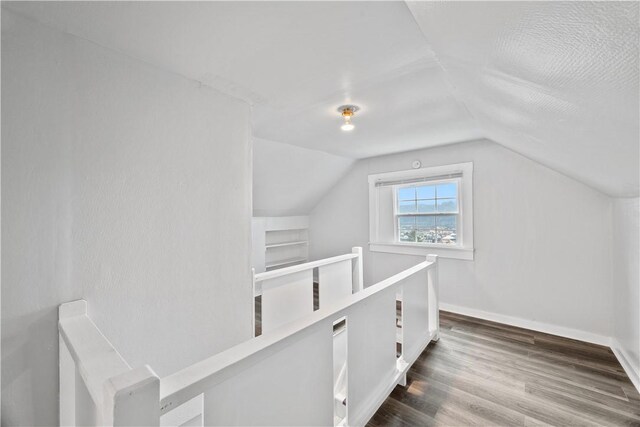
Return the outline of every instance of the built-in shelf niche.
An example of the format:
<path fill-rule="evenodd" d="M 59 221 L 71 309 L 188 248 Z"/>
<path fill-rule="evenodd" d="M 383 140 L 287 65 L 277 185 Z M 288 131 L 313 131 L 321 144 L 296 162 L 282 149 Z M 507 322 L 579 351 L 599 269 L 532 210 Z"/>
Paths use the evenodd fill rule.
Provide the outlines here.
<path fill-rule="evenodd" d="M 273 230 L 265 230 L 265 245 L 267 249 L 275 247 L 292 246 L 300 245 L 308 243 L 308 230 L 306 229 L 295 229 Z"/>
<path fill-rule="evenodd" d="M 308 217 L 253 217 L 253 266 L 257 272 L 269 271 L 274 269 L 287 267 L 308 261 Z"/>

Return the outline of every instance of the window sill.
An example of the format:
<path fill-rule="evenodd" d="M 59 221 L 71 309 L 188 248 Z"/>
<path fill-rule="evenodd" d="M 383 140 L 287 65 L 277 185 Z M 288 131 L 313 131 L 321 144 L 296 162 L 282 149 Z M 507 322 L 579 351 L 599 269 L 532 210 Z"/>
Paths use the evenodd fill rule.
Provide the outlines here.
<path fill-rule="evenodd" d="M 425 256 L 429 254 L 434 254 L 443 258 L 447 258 L 465 260 L 474 260 L 474 248 L 456 247 L 447 247 L 439 245 L 400 243 L 394 242 L 396 243 L 369 243 L 369 249 L 373 252 L 379 252 L 412 255 L 420 255 Z"/>

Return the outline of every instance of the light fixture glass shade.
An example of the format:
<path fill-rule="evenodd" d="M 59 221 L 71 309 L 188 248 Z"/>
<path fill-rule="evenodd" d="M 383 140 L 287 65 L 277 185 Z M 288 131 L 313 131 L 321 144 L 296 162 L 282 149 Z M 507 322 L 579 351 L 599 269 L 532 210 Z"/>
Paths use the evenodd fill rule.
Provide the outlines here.
<path fill-rule="evenodd" d="M 344 131 L 351 131 L 355 128 L 351 120 L 357 110 L 361 109 L 357 106 L 353 105 L 341 105 L 337 110 L 341 115 L 345 123 L 340 127 Z"/>
<path fill-rule="evenodd" d="M 341 128 L 344 131 L 349 131 L 353 130 L 355 126 L 351 123 L 346 123 L 342 125 Z"/>
<path fill-rule="evenodd" d="M 349 131 L 353 130 L 355 126 L 351 123 L 350 117 L 345 117 L 345 122 L 341 127 L 342 130 L 345 131 Z"/>

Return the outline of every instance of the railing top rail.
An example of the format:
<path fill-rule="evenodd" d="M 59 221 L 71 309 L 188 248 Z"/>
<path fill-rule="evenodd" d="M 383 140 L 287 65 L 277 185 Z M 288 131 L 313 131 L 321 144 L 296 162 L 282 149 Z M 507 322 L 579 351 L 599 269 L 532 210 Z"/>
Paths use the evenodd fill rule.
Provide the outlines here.
<path fill-rule="evenodd" d="M 329 307 L 321 309 L 300 320 L 289 323 L 271 332 L 242 343 L 231 348 L 194 364 L 160 380 L 161 413 L 165 413 L 209 389 L 215 385 L 232 377 L 239 372 L 287 346 L 291 340 L 298 338 L 312 332 L 327 319 L 331 321 L 337 317 L 341 316 L 344 311 L 373 295 L 384 291 L 397 285 L 405 279 L 423 270 L 428 270 L 436 265 L 437 260 L 432 261 L 424 261 L 414 266 L 347 297 L 339 303 Z M 340 256 L 335 258 L 349 259 L 349 257 Z"/>
<path fill-rule="evenodd" d="M 354 253 L 350 253 L 310 262 L 309 262 L 271 271 L 259 273 L 254 276 L 256 282 L 258 282 L 283 276 L 330 264 L 351 259 L 356 258 L 360 255 Z"/>
<path fill-rule="evenodd" d="M 59 332 L 94 402 L 98 408 L 102 408 L 104 385 L 110 378 L 132 370 L 128 364 L 100 331 L 87 315 L 86 301 L 78 300 L 60 305 L 59 310 Z"/>

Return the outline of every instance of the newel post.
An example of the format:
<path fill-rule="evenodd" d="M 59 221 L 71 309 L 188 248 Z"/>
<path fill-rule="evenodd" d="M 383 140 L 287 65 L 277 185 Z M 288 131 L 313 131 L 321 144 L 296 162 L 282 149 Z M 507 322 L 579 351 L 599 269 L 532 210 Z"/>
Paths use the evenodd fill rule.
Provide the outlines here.
<path fill-rule="evenodd" d="M 150 367 L 145 365 L 109 379 L 104 383 L 104 401 L 103 424 L 109 426 L 160 426 L 160 382 L 158 376 L 152 371 Z"/>
<path fill-rule="evenodd" d="M 87 314 L 87 302 L 84 300 L 77 300 L 68 303 L 60 304 L 58 311 L 59 323 L 58 327 L 59 331 L 58 338 L 59 336 L 59 425 L 63 426 L 70 425 L 76 425 L 76 391 L 75 387 L 77 371 L 75 362 L 60 331 L 61 327 L 60 323 L 70 318 Z"/>
<path fill-rule="evenodd" d="M 439 321 L 439 288 L 438 267 L 439 269 L 438 255 L 430 254 L 426 256 L 427 262 L 433 262 L 434 264 L 428 271 L 428 287 L 429 309 L 429 329 L 434 331 L 433 341 L 439 341 L 439 335 L 440 326 Z"/>
<path fill-rule="evenodd" d="M 357 255 L 357 257 L 353 266 L 353 279 L 352 283 L 353 289 L 352 288 L 353 294 L 363 290 L 363 252 L 362 247 L 352 247 L 352 253 Z"/>

